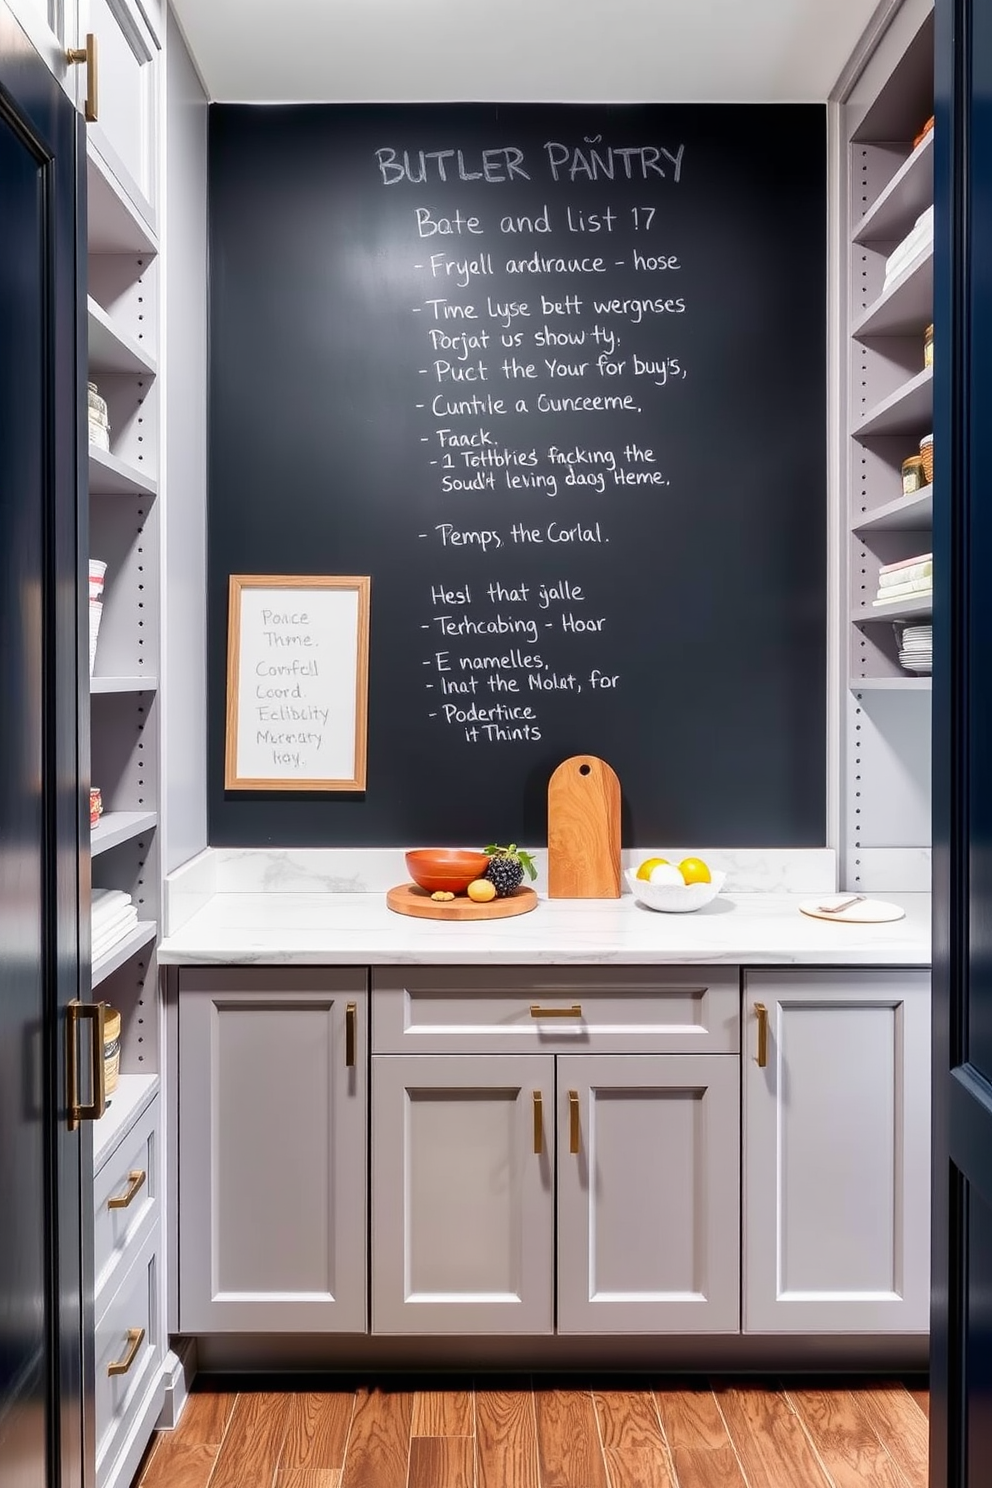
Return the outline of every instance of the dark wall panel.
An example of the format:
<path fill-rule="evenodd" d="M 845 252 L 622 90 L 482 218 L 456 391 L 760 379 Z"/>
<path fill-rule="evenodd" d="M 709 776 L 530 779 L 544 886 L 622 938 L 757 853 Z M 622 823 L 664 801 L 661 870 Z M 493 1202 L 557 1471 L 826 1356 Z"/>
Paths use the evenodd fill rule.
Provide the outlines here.
<path fill-rule="evenodd" d="M 826 111 L 817 106 L 459 106 L 213 107 L 211 111 L 210 837 L 213 844 L 355 845 L 545 839 L 545 783 L 560 759 L 583 751 L 606 757 L 622 779 L 625 842 L 803 846 L 825 841 L 825 313 Z M 361 797 L 223 792 L 227 578 L 231 572 L 372 574 L 368 789 Z"/>

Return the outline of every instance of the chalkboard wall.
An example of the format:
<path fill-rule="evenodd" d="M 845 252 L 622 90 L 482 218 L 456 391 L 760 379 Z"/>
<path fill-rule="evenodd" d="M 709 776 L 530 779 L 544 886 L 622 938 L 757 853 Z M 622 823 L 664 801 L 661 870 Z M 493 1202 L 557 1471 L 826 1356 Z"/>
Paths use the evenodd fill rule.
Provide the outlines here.
<path fill-rule="evenodd" d="M 210 131 L 210 840 L 217 845 L 357 845 L 546 840 L 546 780 L 565 756 L 600 754 L 620 774 L 627 844 L 817 845 L 825 840 L 825 399 L 825 109 L 814 106 L 460 106 L 212 107 Z M 354 795 L 224 793 L 223 774 L 228 575 L 233 574 L 371 574 L 371 645 L 367 791 Z M 283 746 L 301 731 L 290 706 L 274 726 Z"/>

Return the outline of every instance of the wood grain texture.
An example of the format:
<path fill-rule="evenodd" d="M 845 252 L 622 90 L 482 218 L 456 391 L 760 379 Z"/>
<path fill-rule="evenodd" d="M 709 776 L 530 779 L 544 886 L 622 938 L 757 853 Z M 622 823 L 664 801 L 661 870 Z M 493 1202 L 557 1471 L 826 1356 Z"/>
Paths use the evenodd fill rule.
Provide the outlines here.
<path fill-rule="evenodd" d="M 548 788 L 548 898 L 619 898 L 621 890 L 621 796 L 619 780 L 610 765 L 592 755 L 579 755 L 563 761 L 552 774 Z"/>
<path fill-rule="evenodd" d="M 238 1395 L 210 1482 L 210 1488 L 271 1488 L 285 1437 L 288 1420 L 287 1396 L 279 1393 L 258 1392 Z"/>
<path fill-rule="evenodd" d="M 859 1410 L 880 1438 L 911 1488 L 926 1488 L 928 1480 L 929 1436 L 929 1422 L 901 1383 L 860 1389 L 854 1397 Z"/>
<path fill-rule="evenodd" d="M 797 1414 L 784 1394 L 758 1385 L 716 1382 L 714 1393 L 750 1488 L 830 1488 L 830 1484 L 817 1459 Z"/>
<path fill-rule="evenodd" d="M 499 1390 L 443 1389 L 393 1393 L 380 1390 L 225 1394 L 197 1391 L 191 1396 L 175 1431 L 158 1433 L 140 1470 L 139 1488 L 926 1488 L 928 1422 L 923 1409 L 927 1394 L 892 1381 L 848 1381 L 804 1381 L 794 1388 L 762 1382 L 672 1381 L 659 1390 Z"/>
<path fill-rule="evenodd" d="M 584 1391 L 572 1391 L 535 1389 L 534 1398 L 541 1488 L 608 1488 L 596 1414 L 591 1395 Z"/>
<path fill-rule="evenodd" d="M 162 1434 L 152 1455 L 149 1459 L 140 1480 L 142 1488 L 206 1488 L 219 1451 L 218 1445 L 176 1440 L 176 1432 Z"/>
<path fill-rule="evenodd" d="M 467 1390 L 457 1391 L 439 1389 L 417 1391 L 414 1397 L 411 1432 L 412 1437 L 474 1436 L 474 1409 L 472 1392 Z"/>
<path fill-rule="evenodd" d="M 436 1437 L 416 1436 L 411 1439 L 408 1488 L 474 1488 L 474 1438 L 470 1436 L 444 1436 Z"/>
<path fill-rule="evenodd" d="M 851 1392 L 842 1388 L 832 1389 L 789 1389 L 788 1396 L 834 1488 L 905 1488 L 904 1480 L 883 1444 L 858 1408 Z"/>
<path fill-rule="evenodd" d="M 343 1465 L 355 1403 L 353 1393 L 299 1393 L 288 1397 L 288 1416 L 286 1437 L 279 1462 L 280 1471 L 300 1469 L 340 1469 Z"/>
<path fill-rule="evenodd" d="M 722 1415 L 708 1386 L 692 1384 L 682 1388 L 666 1388 L 655 1391 L 655 1399 L 679 1488 L 747 1488 Z"/>
<path fill-rule="evenodd" d="M 237 1397 L 235 1393 L 200 1391 L 194 1390 L 188 1398 L 175 1430 L 167 1435 L 184 1442 L 219 1446 L 229 1423 Z"/>
<path fill-rule="evenodd" d="M 599 1391 L 592 1394 L 611 1488 L 677 1488 L 672 1473 L 668 1452 L 655 1402 L 648 1393 L 628 1391 Z"/>
<path fill-rule="evenodd" d="M 340 1488 L 341 1476 L 341 1469 L 281 1469 L 276 1472 L 273 1488 Z"/>
<path fill-rule="evenodd" d="M 541 1488 L 538 1472 L 537 1440 L 533 1398 L 531 1391 L 499 1391 L 481 1390 L 476 1393 L 476 1488 Z"/>
<path fill-rule="evenodd" d="M 410 1428 L 412 1419 L 413 1393 L 388 1391 L 358 1391 L 340 1488 L 406 1488 L 410 1449 Z"/>
<path fill-rule="evenodd" d="M 411 882 L 388 889 L 386 899 L 388 908 L 397 913 L 425 919 L 460 922 L 478 920 L 489 920 L 517 916 L 534 910 L 538 904 L 538 897 L 534 890 L 524 885 L 517 887 L 511 894 L 481 903 L 476 903 L 465 895 L 459 895 L 448 901 L 433 901 L 428 892 Z"/>

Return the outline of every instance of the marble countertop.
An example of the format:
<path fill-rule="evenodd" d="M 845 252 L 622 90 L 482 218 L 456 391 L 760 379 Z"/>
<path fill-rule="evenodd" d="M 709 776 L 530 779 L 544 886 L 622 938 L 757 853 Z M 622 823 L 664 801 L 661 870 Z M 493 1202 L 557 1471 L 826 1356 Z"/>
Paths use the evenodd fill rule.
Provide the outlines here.
<path fill-rule="evenodd" d="M 907 911 L 904 920 L 873 924 L 832 923 L 802 915 L 798 907 L 810 892 L 726 892 L 710 905 L 690 914 L 662 914 L 643 908 L 628 893 L 618 900 L 549 900 L 541 896 L 534 912 L 505 920 L 457 923 L 420 920 L 390 912 L 382 892 L 249 891 L 213 892 L 159 944 L 160 964 L 362 965 L 409 964 L 655 964 L 928 965 L 930 960 L 930 896 L 924 893 L 877 895 Z"/>

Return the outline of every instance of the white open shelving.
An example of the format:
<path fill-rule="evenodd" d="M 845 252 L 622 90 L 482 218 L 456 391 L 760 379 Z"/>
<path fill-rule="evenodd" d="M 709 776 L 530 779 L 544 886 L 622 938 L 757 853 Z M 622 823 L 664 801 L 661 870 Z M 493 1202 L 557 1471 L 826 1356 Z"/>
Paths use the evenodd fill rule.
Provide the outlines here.
<path fill-rule="evenodd" d="M 154 829 L 158 821 L 157 813 L 146 811 L 113 811 L 104 813 L 97 825 L 91 829 L 91 856 L 97 856 L 121 844 L 132 840 Z"/>
<path fill-rule="evenodd" d="M 907 335 L 924 329 L 931 319 L 933 299 L 933 244 L 924 246 L 882 293 L 858 315 L 852 326 L 851 335 L 861 340 L 870 337 Z"/>
<path fill-rule="evenodd" d="M 157 480 L 119 457 L 91 443 L 88 448 L 90 495 L 123 495 L 156 497 L 158 488 Z"/>
<path fill-rule="evenodd" d="M 933 431 L 933 374 L 925 359 L 925 333 L 933 318 L 934 253 L 932 240 L 925 243 L 886 286 L 885 265 L 933 202 L 934 159 L 933 106 L 933 10 L 930 0 L 906 0 L 889 16 L 869 65 L 859 74 L 841 108 L 846 164 L 841 209 L 848 227 L 841 293 L 847 310 L 846 386 L 839 390 L 841 463 L 846 489 L 843 561 L 845 593 L 844 687 L 841 702 L 841 873 L 843 886 L 872 893 L 928 888 L 927 848 L 930 844 L 930 676 L 911 673 L 901 665 L 902 626 L 929 624 L 934 600 L 930 591 L 876 608 L 880 569 L 924 556 L 932 549 L 933 492 L 930 486 L 909 495 L 903 493 L 902 465 Z"/>
<path fill-rule="evenodd" d="M 904 232 L 907 222 L 914 221 L 933 201 L 933 134 L 931 130 L 900 167 L 863 216 L 852 234 L 852 241 L 857 244 L 886 243 L 899 238 Z"/>
<path fill-rule="evenodd" d="M 103 983 L 116 971 L 127 963 L 141 950 L 155 940 L 158 928 L 156 922 L 139 921 L 132 930 L 107 952 L 93 961 L 91 972 L 91 985 L 94 990 Z"/>
<path fill-rule="evenodd" d="M 932 368 L 925 367 L 874 406 L 856 425 L 853 431 L 855 438 L 876 435 L 902 435 L 912 433 L 922 425 L 932 422 L 933 394 L 933 381 Z"/>

